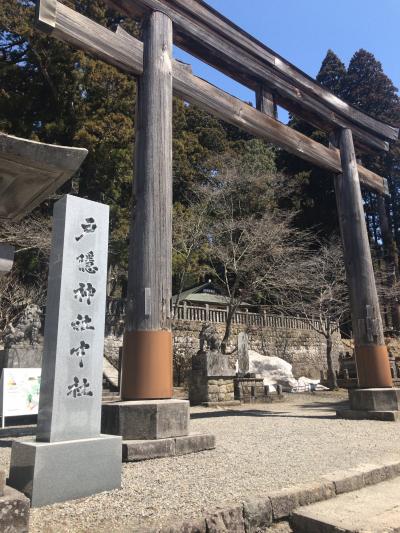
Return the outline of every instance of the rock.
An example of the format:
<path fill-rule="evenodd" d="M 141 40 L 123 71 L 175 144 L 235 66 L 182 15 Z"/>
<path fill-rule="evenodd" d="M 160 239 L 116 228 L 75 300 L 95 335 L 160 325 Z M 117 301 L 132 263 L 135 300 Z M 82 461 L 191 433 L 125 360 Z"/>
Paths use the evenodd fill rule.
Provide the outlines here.
<path fill-rule="evenodd" d="M 245 527 L 246 533 L 253 533 L 257 531 L 261 528 L 266 528 L 272 524 L 273 515 L 271 502 L 269 498 L 263 499 L 254 499 L 245 501 L 243 505 Z"/>
<path fill-rule="evenodd" d="M 230 508 L 224 509 L 218 509 L 206 518 L 207 532 L 210 533 L 222 533 L 226 532 L 245 533 L 245 529 L 243 513 L 243 505 L 234 505 Z"/>

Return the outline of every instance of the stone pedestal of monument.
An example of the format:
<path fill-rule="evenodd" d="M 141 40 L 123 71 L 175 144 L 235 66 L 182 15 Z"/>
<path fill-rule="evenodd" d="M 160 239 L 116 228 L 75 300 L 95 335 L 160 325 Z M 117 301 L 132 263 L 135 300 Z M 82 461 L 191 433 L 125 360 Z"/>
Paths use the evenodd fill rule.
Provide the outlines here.
<path fill-rule="evenodd" d="M 241 403 L 248 403 L 265 402 L 269 399 L 266 391 L 266 387 L 264 387 L 264 382 L 263 378 L 258 378 L 254 375 L 248 373 L 243 376 L 239 373 L 234 379 L 234 395 L 236 400 L 240 400 Z"/>
<path fill-rule="evenodd" d="M 150 400 L 111 402 L 103 405 L 102 418 L 102 432 L 122 436 L 123 441 L 122 446 L 123 460 L 127 462 L 186 454 L 207 450 L 215 447 L 215 436 L 206 434 L 189 434 L 189 401 L 171 399 L 169 400 Z"/>
<path fill-rule="evenodd" d="M 370 389 L 355 389 L 349 390 L 350 409 L 338 410 L 336 415 L 340 418 L 351 419 L 368 419 L 386 421 L 400 421 L 400 388 L 372 388 Z"/>
<path fill-rule="evenodd" d="M 101 435 L 91 439 L 82 439 L 58 442 L 13 442 L 9 484 L 30 497 L 32 507 L 36 507 L 92 495 L 96 493 L 119 488 L 121 483 L 121 438 L 109 435 Z"/>
<path fill-rule="evenodd" d="M 95 493 L 120 487 L 121 477 L 121 437 L 100 434 L 101 419 L 102 377 L 108 238 L 108 206 L 67 195 L 55 204 L 52 247 L 50 259 L 42 373 L 36 441 L 14 442 L 12 448 L 9 484 L 29 496 L 33 507 L 91 495 Z"/>
<path fill-rule="evenodd" d="M 235 370 L 229 366 L 227 354 L 223 354 L 218 350 L 214 350 L 204 351 L 200 350 L 192 360 L 192 371 L 189 390 L 190 403 L 193 405 L 203 404 L 208 406 L 216 404 L 234 405 L 240 403 L 234 399 L 234 384 Z"/>

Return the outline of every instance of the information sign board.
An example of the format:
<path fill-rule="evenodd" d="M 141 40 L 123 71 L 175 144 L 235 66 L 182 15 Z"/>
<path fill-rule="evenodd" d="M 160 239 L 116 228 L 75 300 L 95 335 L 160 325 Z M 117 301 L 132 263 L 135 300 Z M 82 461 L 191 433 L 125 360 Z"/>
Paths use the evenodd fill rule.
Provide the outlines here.
<path fill-rule="evenodd" d="M 5 417 L 16 416 L 33 415 L 38 413 L 39 397 L 41 373 L 41 368 L 4 368 L 2 374 L 0 382 L 0 410 L 2 418 L 2 426 L 4 429 L 5 421 Z"/>

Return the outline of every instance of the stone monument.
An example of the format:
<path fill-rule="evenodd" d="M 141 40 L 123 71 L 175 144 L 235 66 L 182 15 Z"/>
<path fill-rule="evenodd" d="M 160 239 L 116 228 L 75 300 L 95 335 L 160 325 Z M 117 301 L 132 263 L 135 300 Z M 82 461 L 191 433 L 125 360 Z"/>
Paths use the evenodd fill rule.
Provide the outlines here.
<path fill-rule="evenodd" d="M 31 499 L 32 506 L 39 506 L 86 496 L 102 491 L 119 488 L 121 479 L 121 437 L 100 434 L 102 390 L 102 378 L 108 238 L 108 206 L 72 196 L 67 195 L 55 204 L 52 246 L 50 260 L 41 387 L 36 441 L 14 442 L 12 449 L 9 484 L 24 493 Z"/>
<path fill-rule="evenodd" d="M 240 332 L 238 335 L 238 370 L 239 374 L 247 374 L 249 371 L 249 365 L 248 342 L 248 335 L 244 332 Z"/>
<path fill-rule="evenodd" d="M 192 358 L 192 373 L 190 383 L 189 395 L 190 401 L 193 405 L 200 404 L 221 403 L 219 402 L 229 403 L 234 402 L 234 388 L 233 379 L 235 375 L 235 369 L 230 366 L 227 354 L 223 354 L 220 349 L 220 342 L 215 327 L 206 322 L 203 326 L 199 336 L 200 344 L 200 348 L 196 355 Z"/>
<path fill-rule="evenodd" d="M 249 346 L 248 336 L 246 332 L 240 332 L 238 335 L 237 349 L 238 353 L 237 370 L 237 374 L 234 380 L 234 398 L 242 403 L 265 402 L 267 399 L 266 389 L 264 387 L 263 378 L 254 373 L 250 373 Z"/>

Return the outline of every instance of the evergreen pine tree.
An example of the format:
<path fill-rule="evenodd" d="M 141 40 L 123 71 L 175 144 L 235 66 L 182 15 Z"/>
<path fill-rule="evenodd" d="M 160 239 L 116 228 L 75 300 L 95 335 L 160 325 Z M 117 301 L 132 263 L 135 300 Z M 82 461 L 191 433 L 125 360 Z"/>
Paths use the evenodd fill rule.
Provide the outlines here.
<path fill-rule="evenodd" d="M 400 247 L 400 142 L 392 143 L 390 152 L 374 155 L 364 155 L 362 159 L 364 164 L 379 174 L 387 178 L 391 198 L 386 200 L 372 193 L 365 194 L 365 207 L 370 234 L 378 259 L 386 272 L 379 277 L 387 277 L 386 283 L 390 287 L 400 278 L 398 251 Z M 343 96 L 349 103 L 378 120 L 400 127 L 400 100 L 397 89 L 383 71 L 382 64 L 368 51 L 361 49 L 352 56 L 343 87 Z M 398 302 L 381 302 L 388 307 L 388 314 L 395 329 L 400 330 L 400 306 Z"/>
<path fill-rule="evenodd" d="M 322 86 L 330 91 L 338 97 L 342 97 L 344 79 L 346 75 L 346 68 L 342 61 L 338 57 L 331 49 L 329 49 L 323 61 L 319 72 L 316 79 Z"/>
<path fill-rule="evenodd" d="M 291 189 L 291 196 L 288 200 L 289 205 L 291 204 L 300 211 L 296 222 L 303 228 L 318 227 L 322 237 L 327 238 L 334 233 L 338 233 L 338 225 L 336 203 L 332 173 L 303 161 L 298 158 L 286 153 L 281 153 L 278 166 L 281 170 L 291 175 L 296 186 Z M 345 66 L 331 49 L 324 59 L 316 80 L 327 89 L 340 98 L 346 71 Z M 323 144 L 328 145 L 329 141 L 327 133 L 317 129 L 308 123 L 293 116 L 290 122 L 292 127 L 306 135 Z"/>
<path fill-rule="evenodd" d="M 392 82 L 385 74 L 382 68 L 382 64 L 375 58 L 373 54 L 363 49 L 361 49 L 353 55 L 348 68 L 343 89 L 343 97 L 347 102 L 373 117 L 381 121 L 389 123 L 400 119 L 399 105 L 399 98 L 397 91 Z"/>

